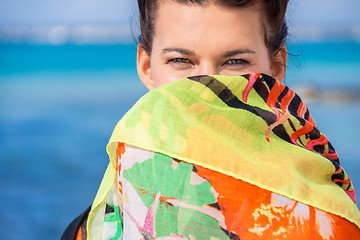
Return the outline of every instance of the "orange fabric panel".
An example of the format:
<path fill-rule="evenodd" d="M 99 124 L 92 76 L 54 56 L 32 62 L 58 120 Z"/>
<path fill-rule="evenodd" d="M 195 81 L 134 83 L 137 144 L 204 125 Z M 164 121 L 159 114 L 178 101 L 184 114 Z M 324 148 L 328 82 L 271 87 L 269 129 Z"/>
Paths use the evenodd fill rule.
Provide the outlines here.
<path fill-rule="evenodd" d="M 275 239 L 326 239 L 347 240 L 350 236 L 354 239 L 360 239 L 360 230 L 356 225 L 341 217 L 320 210 L 261 188 L 246 182 L 200 166 L 196 166 L 198 175 L 209 181 L 218 195 L 217 198 L 220 210 L 224 217 L 226 226 L 222 226 L 242 239 L 258 239 L 258 238 L 270 240 Z"/>

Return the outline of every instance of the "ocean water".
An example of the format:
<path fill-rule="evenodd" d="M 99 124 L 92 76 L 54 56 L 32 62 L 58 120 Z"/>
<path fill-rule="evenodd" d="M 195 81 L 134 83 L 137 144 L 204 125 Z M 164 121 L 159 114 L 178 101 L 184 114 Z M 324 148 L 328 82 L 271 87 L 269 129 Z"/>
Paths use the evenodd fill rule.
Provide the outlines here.
<path fill-rule="evenodd" d="M 0 44 L 0 185 L 2 192 L 0 196 L 0 239 L 59 239 L 63 231 L 71 221 L 91 204 L 108 163 L 105 147 L 115 125 L 128 109 L 147 91 L 137 78 L 135 58 L 136 45 L 66 45 L 56 46 L 21 44 Z M 360 82 L 356 73 L 360 66 L 360 43 L 352 42 L 319 42 L 317 43 L 290 43 L 288 49 L 290 53 L 297 56 L 290 57 L 286 83 L 292 88 L 299 91 L 305 87 L 326 94 L 335 91 L 354 95 L 351 101 L 341 98 L 332 99 L 330 93 L 330 101 L 319 98 L 311 99 L 308 105 L 318 126 L 331 141 L 340 156 L 341 161 L 354 183 L 358 194 L 360 190 L 360 152 L 358 152 L 360 127 L 360 105 L 359 96 Z"/>

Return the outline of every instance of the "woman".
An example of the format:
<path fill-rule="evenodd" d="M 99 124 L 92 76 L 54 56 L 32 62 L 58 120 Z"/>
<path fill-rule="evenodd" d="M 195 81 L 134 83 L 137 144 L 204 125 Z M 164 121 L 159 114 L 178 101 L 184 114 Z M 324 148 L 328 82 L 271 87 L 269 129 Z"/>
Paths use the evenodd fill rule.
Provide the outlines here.
<path fill-rule="evenodd" d="M 285 43 L 287 32 L 285 17 L 288 0 L 265 1 L 245 0 L 138 0 L 140 16 L 141 35 L 137 58 L 138 73 L 141 80 L 150 91 L 124 116 L 115 129 L 108 147 L 110 163 L 89 215 L 83 214 L 72 227 L 77 230 L 77 239 L 206 239 L 349 239 L 360 239 L 360 215 L 355 203 L 355 194 L 350 180 L 340 166 L 336 153 L 324 135 L 317 130 L 307 108 L 294 92 L 282 84 L 286 69 L 286 52 Z"/>

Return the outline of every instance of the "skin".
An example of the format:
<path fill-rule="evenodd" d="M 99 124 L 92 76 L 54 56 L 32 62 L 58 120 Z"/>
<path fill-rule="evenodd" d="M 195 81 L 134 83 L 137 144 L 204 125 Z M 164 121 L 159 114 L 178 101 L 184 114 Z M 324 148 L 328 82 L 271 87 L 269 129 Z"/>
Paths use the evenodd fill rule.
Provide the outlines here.
<path fill-rule="evenodd" d="M 265 44 L 264 35 L 264 28 L 260 13 L 255 6 L 244 8 L 227 8 L 210 3 L 204 6 L 180 4 L 170 0 L 165 0 L 160 2 L 158 9 L 151 53 L 147 53 L 139 45 L 137 56 L 137 68 L 140 79 L 145 85 L 150 90 L 169 82 L 186 77 L 198 75 L 240 75 L 255 72 L 264 73 L 273 77 L 282 82 L 285 76 L 287 59 L 285 46 L 275 55 L 269 51 Z"/>

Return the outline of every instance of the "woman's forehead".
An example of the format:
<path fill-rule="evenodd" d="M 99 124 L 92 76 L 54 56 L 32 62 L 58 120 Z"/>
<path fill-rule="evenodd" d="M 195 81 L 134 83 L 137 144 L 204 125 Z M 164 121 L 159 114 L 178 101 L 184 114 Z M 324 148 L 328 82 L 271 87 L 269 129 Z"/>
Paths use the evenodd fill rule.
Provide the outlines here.
<path fill-rule="evenodd" d="M 237 44 L 254 45 L 264 43 L 264 37 L 260 14 L 255 7 L 241 8 L 233 8 L 223 7 L 213 4 L 208 4 L 203 6 L 182 4 L 172 1 L 165 1 L 159 5 L 157 17 L 155 23 L 154 44 L 159 43 L 167 45 L 172 44 L 176 45 L 183 44 L 191 46 L 201 44 L 216 48 L 221 43 L 222 46 Z M 176 47 L 174 46 L 166 46 L 169 47 Z"/>

